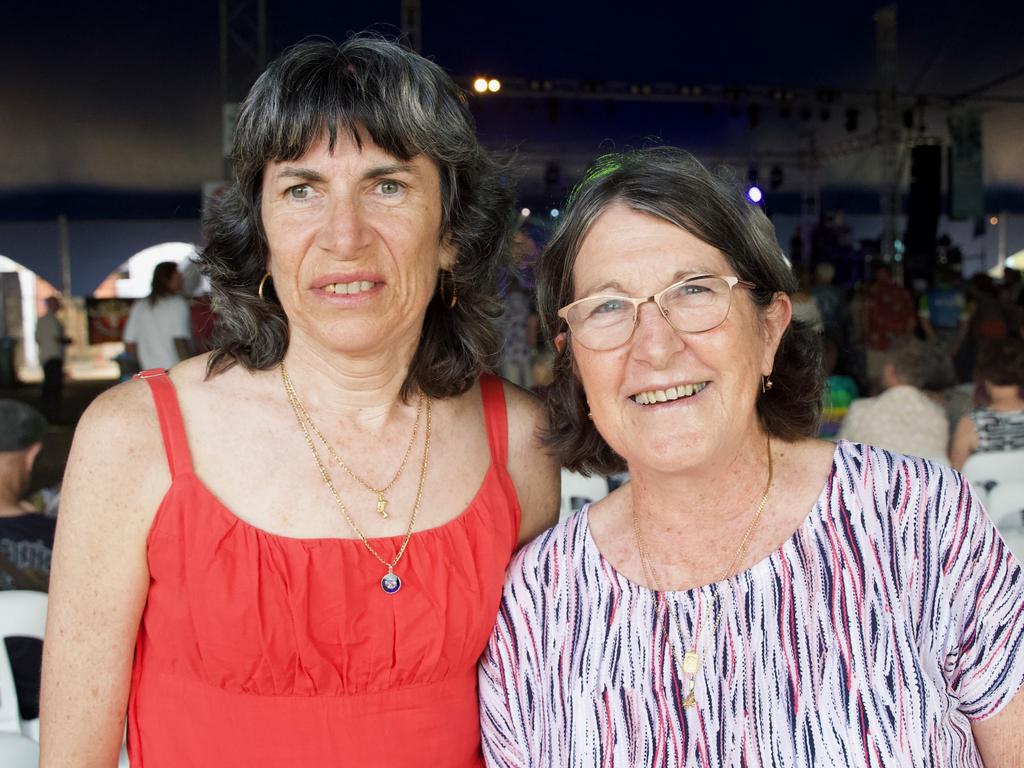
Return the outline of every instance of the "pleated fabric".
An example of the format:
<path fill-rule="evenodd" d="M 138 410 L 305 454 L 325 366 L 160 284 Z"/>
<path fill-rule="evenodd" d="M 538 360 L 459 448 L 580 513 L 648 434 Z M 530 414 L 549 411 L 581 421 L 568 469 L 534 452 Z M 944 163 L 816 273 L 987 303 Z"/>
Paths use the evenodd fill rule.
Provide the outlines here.
<path fill-rule="evenodd" d="M 173 478 L 148 538 L 149 592 L 136 644 L 129 709 L 129 753 L 133 768 L 267 766 L 482 766 L 475 668 L 494 624 L 504 572 L 516 543 L 520 513 L 514 486 L 506 470 L 507 431 L 505 403 L 501 381 L 488 375 L 480 379 L 492 462 L 474 499 L 461 515 L 441 527 L 415 532 L 396 572 L 404 582 L 400 592 L 388 596 L 378 585 L 384 572 L 358 539 L 303 539 L 274 535 L 250 525 L 225 507 L 194 473 L 175 392 L 168 377 L 148 373 Z M 402 536 L 371 540 L 385 560 L 397 554 Z"/>

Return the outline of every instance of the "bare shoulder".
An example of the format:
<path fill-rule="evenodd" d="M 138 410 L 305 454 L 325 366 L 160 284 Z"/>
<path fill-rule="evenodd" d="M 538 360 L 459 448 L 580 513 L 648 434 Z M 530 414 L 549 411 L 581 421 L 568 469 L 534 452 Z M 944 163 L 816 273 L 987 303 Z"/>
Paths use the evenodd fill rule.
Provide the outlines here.
<path fill-rule="evenodd" d="M 537 396 L 507 381 L 503 381 L 507 412 L 509 453 L 508 469 L 516 488 L 522 512 L 519 540 L 520 545 L 527 542 L 557 521 L 560 501 L 560 481 L 559 464 L 542 444 L 541 433 L 546 424 L 546 416 L 542 404 Z"/>
<path fill-rule="evenodd" d="M 119 384 L 98 396 L 85 411 L 75 431 L 62 490 L 60 524 L 81 512 L 91 517 L 98 515 L 117 520 L 117 525 L 134 523 L 146 529 L 170 481 L 158 419 L 150 389 L 145 381 L 138 380 Z"/>
<path fill-rule="evenodd" d="M 540 432 L 546 425 L 546 414 L 542 403 L 536 395 L 506 380 L 502 380 L 504 391 L 508 416 L 510 448 L 517 442 L 534 443 L 539 449 L 540 445 Z"/>

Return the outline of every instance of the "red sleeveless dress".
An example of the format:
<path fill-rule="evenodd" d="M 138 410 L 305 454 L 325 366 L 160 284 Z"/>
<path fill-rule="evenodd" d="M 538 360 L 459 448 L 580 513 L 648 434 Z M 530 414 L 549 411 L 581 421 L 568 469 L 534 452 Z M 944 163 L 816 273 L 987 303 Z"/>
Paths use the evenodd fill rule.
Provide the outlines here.
<path fill-rule="evenodd" d="M 491 633 L 499 603 L 504 571 L 516 544 L 520 513 L 515 488 L 506 470 L 507 440 L 506 410 L 501 381 L 489 375 L 480 380 L 492 462 L 472 502 L 458 517 L 439 527 L 415 532 L 396 572 L 402 580 L 402 590 L 390 596 L 381 590 L 382 569 L 358 539 L 300 539 L 271 534 L 246 523 L 224 506 L 194 473 L 174 386 L 166 375 L 147 371 L 173 478 L 148 534 L 149 591 L 136 644 L 128 717 L 128 745 L 132 768 L 292 766 L 482 767 L 475 667 Z M 385 560 L 397 553 L 401 536 L 372 540 Z"/>

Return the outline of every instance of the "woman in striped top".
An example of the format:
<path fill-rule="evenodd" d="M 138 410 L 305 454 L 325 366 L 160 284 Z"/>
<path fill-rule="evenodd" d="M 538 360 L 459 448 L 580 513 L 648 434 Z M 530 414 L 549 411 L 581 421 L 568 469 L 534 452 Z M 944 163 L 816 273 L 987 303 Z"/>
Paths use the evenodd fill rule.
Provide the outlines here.
<path fill-rule="evenodd" d="M 484 750 L 489 766 L 714 766 L 1011 765 L 1024 747 L 1024 578 L 968 486 L 955 471 L 847 441 L 834 446 L 814 439 L 822 386 L 818 347 L 810 329 L 791 321 L 792 275 L 763 213 L 686 153 L 662 148 L 603 158 L 580 185 L 541 263 L 541 314 L 559 349 L 550 399 L 550 444 L 572 469 L 606 472 L 628 467 L 632 481 L 558 525 L 522 550 L 510 567 L 498 621 L 479 673 Z"/>
<path fill-rule="evenodd" d="M 1008 338 L 992 343 L 981 351 L 974 375 L 981 385 L 989 406 L 970 413 L 962 417 L 955 430 L 950 451 L 952 465 L 960 470 L 969 455 L 975 452 L 1004 451 L 1024 451 L 1024 364 L 1024 339 Z"/>

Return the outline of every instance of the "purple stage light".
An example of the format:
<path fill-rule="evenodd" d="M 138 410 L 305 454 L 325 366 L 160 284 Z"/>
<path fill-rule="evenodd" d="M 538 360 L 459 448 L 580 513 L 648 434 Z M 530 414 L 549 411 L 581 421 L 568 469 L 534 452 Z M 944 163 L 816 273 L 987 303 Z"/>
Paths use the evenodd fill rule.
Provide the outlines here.
<path fill-rule="evenodd" d="M 762 202 L 763 198 L 763 192 L 756 184 L 752 184 L 748 189 L 746 194 L 751 203 L 758 204 Z"/>

